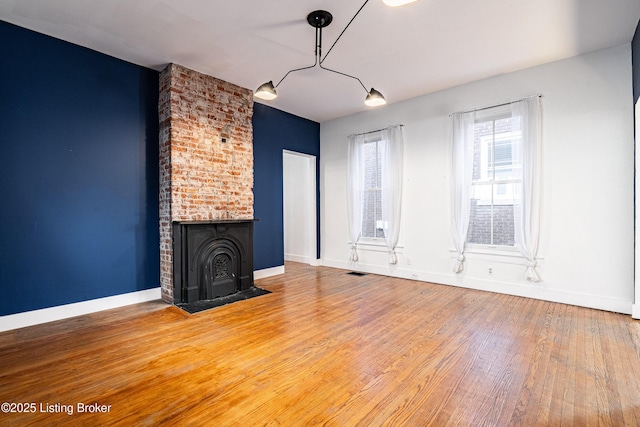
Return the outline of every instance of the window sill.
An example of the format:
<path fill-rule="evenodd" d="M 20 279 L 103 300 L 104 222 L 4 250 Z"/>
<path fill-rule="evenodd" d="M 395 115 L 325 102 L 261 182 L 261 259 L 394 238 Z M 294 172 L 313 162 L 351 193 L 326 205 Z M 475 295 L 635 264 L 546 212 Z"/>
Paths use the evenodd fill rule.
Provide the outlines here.
<path fill-rule="evenodd" d="M 522 257 L 518 249 L 514 246 L 495 246 L 475 244 L 467 244 L 465 249 L 465 253 L 481 254 L 500 255 L 509 256 Z"/>
<path fill-rule="evenodd" d="M 488 246 L 479 246 L 467 246 L 464 252 L 465 258 L 470 259 L 485 260 L 493 262 L 499 262 L 509 264 L 526 265 L 526 258 L 521 254 L 517 248 L 513 247 L 504 247 L 496 246 L 492 247 Z M 457 253 L 455 249 L 450 249 L 451 257 L 455 258 Z M 541 257 L 536 257 L 537 262 L 545 260 Z"/>
<path fill-rule="evenodd" d="M 376 252 L 388 252 L 388 248 L 384 239 L 376 239 L 368 238 L 366 239 L 362 239 L 358 241 L 357 246 L 358 250 L 362 250 Z M 395 250 L 397 255 L 398 254 L 402 253 L 404 246 L 398 243 Z M 348 245 L 351 246 L 353 242 L 348 242 Z"/>

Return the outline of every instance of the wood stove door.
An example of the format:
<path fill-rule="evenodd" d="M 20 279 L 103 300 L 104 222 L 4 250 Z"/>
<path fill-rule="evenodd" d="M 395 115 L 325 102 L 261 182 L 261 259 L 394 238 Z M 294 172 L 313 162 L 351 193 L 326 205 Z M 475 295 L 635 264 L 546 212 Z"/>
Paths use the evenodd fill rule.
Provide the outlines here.
<path fill-rule="evenodd" d="M 233 252 L 225 248 L 219 248 L 210 253 L 202 267 L 204 270 L 201 276 L 204 283 L 200 283 L 200 300 L 207 300 L 229 295 L 238 291 L 236 270 L 237 262 L 237 258 Z"/>

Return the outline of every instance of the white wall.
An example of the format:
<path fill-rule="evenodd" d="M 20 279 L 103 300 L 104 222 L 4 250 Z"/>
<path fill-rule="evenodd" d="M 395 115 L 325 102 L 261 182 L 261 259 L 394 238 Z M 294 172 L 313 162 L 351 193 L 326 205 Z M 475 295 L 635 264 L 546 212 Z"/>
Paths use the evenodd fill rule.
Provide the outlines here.
<path fill-rule="evenodd" d="M 476 82 L 321 124 L 321 234 L 322 264 L 331 266 L 526 296 L 631 314 L 634 295 L 634 170 L 631 50 L 629 44 Z M 520 257 L 468 253 L 464 272 L 458 275 L 452 273 L 453 257 L 449 228 L 450 219 L 448 131 L 450 113 L 511 101 L 535 94 L 543 94 L 543 208 L 538 270 L 543 281 L 534 285 L 523 278 L 524 266 Z M 345 187 L 346 171 L 347 135 L 364 132 L 398 123 L 405 124 L 405 170 L 401 244 L 398 266 L 389 266 L 385 251 L 359 250 L 360 260 L 356 265 L 348 264 L 349 254 Z"/>

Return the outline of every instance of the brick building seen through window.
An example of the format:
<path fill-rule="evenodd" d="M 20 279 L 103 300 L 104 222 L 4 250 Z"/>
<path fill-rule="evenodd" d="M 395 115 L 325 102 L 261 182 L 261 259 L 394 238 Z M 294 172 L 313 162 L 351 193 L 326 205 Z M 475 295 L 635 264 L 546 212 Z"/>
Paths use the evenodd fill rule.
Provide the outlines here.
<path fill-rule="evenodd" d="M 381 134 L 379 132 L 368 136 L 367 140 L 364 145 L 364 163 L 365 167 L 364 174 L 364 194 L 363 207 L 362 230 L 362 237 L 367 238 L 384 238 L 384 229 L 382 219 L 382 159 L 384 158 L 386 146 L 385 142 L 381 140 Z"/>
<path fill-rule="evenodd" d="M 476 121 L 474 132 L 474 152 L 472 181 L 473 185 L 469 228 L 467 236 L 467 243 L 492 246 L 514 246 L 514 210 L 513 203 L 515 178 L 513 173 L 522 166 L 514 163 L 512 155 L 520 142 L 520 131 L 515 132 L 511 129 L 519 129 L 518 118 L 513 118 L 509 115 L 496 116 Z"/>

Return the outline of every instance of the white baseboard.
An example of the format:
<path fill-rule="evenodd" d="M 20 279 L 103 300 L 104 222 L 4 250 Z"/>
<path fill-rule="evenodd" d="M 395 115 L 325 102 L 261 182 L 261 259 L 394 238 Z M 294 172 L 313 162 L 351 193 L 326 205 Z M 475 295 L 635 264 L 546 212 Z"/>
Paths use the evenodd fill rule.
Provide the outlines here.
<path fill-rule="evenodd" d="M 148 301 L 157 300 L 161 298 L 161 294 L 160 287 L 151 289 L 86 301 L 58 306 L 3 316 L 0 317 L 0 332 L 26 327 L 73 317 Z"/>
<path fill-rule="evenodd" d="M 265 278 L 277 275 L 284 274 L 285 272 L 285 267 L 283 264 L 282 266 L 278 266 L 270 268 L 254 271 L 254 280 Z"/>
<path fill-rule="evenodd" d="M 314 257 L 305 256 L 292 254 L 285 254 L 284 257 L 285 261 L 289 261 L 307 264 L 313 266 L 318 266 L 319 264 L 319 260 Z"/>
<path fill-rule="evenodd" d="M 347 270 L 351 270 L 440 284 L 499 293 L 536 299 L 626 314 L 632 314 L 632 302 L 625 300 L 544 287 L 537 284 L 502 282 L 494 280 L 486 280 L 459 276 L 454 274 L 435 274 L 422 271 L 410 270 L 389 265 L 390 266 L 369 265 L 361 263 L 352 263 L 344 261 L 322 259 L 322 265 Z M 634 306 L 633 318 L 640 318 L 640 307 Z"/>
<path fill-rule="evenodd" d="M 640 319 L 640 304 L 633 304 L 632 309 L 632 318 L 636 319 Z"/>
<path fill-rule="evenodd" d="M 46 323 L 101 311 L 154 300 L 161 300 L 161 287 L 151 289 L 69 304 L 3 316 L 0 316 L 0 332 Z M 254 279 L 257 279 L 282 274 L 286 271 L 284 266 L 279 266 L 267 269 L 254 271 Z"/>

